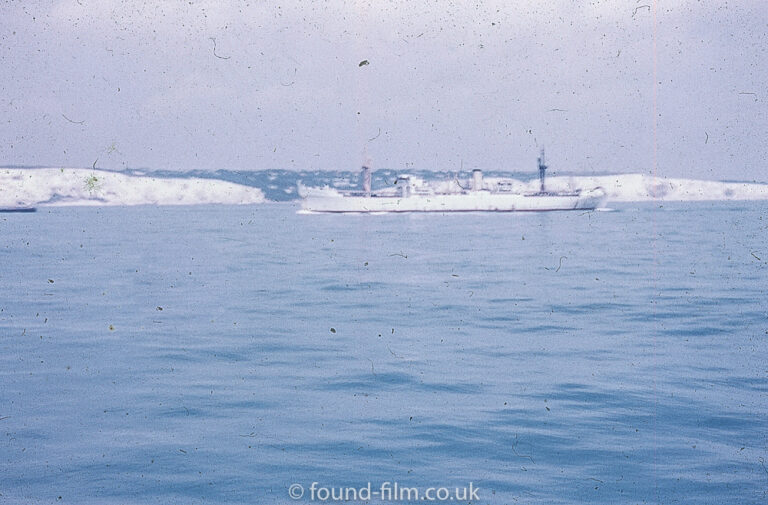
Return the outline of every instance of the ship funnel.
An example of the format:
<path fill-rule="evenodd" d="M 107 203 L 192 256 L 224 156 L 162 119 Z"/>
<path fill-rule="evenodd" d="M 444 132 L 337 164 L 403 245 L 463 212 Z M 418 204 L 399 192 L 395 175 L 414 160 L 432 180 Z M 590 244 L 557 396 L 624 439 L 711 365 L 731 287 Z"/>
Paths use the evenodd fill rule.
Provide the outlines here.
<path fill-rule="evenodd" d="M 395 183 L 400 185 L 400 193 L 401 197 L 405 198 L 409 198 L 412 194 L 412 189 L 410 177 L 406 175 L 407 176 L 400 176 L 396 179 Z"/>
<path fill-rule="evenodd" d="M 545 194 L 545 172 L 548 167 L 545 163 L 545 156 L 544 149 L 542 148 L 540 156 L 538 159 L 538 165 L 540 181 L 540 192 Z"/>
<path fill-rule="evenodd" d="M 362 168 L 362 185 L 364 194 L 367 198 L 371 196 L 371 169 L 366 164 Z"/>
<path fill-rule="evenodd" d="M 483 188 L 483 177 L 481 169 L 474 169 L 472 173 L 471 190 L 476 191 L 481 191 Z"/>

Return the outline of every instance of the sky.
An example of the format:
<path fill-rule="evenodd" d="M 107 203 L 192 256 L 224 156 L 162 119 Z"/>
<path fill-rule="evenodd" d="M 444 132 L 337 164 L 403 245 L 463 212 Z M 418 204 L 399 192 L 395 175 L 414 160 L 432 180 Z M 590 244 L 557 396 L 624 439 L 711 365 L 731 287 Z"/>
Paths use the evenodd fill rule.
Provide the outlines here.
<path fill-rule="evenodd" d="M 421 1 L 384 0 L 358 1 L 198 1 L 58 0 L 42 2 L 0 0 L 0 165 L 201 170 L 356 170 L 367 156 L 375 168 L 439 170 L 535 170 L 538 151 L 544 146 L 552 169 L 576 174 L 641 173 L 670 177 L 768 182 L 768 110 L 768 12 L 764 0 L 594 1 L 559 0 Z"/>

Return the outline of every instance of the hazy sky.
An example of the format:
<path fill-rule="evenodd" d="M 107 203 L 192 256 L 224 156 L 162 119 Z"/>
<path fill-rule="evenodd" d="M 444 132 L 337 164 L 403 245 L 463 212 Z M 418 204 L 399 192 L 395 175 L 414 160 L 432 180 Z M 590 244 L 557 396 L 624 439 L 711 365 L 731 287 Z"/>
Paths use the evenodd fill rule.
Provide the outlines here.
<path fill-rule="evenodd" d="M 0 3 L 0 165 L 96 166 L 109 168 L 144 167 L 171 169 L 357 169 L 366 150 L 380 169 L 534 169 L 539 146 L 545 145 L 552 169 L 579 173 L 655 171 L 664 176 L 768 181 L 768 122 L 766 106 L 768 98 L 768 5 L 764 0 L 594 1 L 341 1 L 176 1 L 66 0 L 42 2 L 5 0 Z"/>

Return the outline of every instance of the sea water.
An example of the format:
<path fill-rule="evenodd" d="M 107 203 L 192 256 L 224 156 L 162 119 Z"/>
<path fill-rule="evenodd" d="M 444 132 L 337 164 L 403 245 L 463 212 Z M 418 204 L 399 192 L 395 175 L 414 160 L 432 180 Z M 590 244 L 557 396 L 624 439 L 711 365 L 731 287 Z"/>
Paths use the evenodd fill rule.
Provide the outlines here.
<path fill-rule="evenodd" d="M 0 214 L 0 503 L 145 504 L 313 503 L 309 488 L 407 486 L 421 489 L 475 487 L 479 504 L 767 503 L 768 499 L 768 207 L 765 202 L 734 203 L 622 204 L 612 212 L 360 215 L 296 215 L 296 203 L 238 206 L 42 208 L 35 214 Z M 397 497 L 373 495 L 371 503 L 391 503 Z M 302 486 L 302 497 L 292 500 L 289 487 Z"/>

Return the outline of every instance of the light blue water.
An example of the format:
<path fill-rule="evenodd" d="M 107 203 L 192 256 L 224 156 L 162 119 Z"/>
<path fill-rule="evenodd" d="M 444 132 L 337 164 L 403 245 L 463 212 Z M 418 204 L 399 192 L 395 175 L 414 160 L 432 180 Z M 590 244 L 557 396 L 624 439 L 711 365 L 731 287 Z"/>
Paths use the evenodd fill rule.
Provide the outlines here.
<path fill-rule="evenodd" d="M 344 216 L 298 215 L 291 204 L 238 207 L 51 208 L 35 214 L 0 214 L 0 503 L 136 504 L 141 503 L 312 503 L 307 496 L 292 502 L 287 493 L 289 485 L 377 486 L 386 481 L 423 488 L 476 485 L 481 503 L 555 504 L 560 503 L 688 503 L 753 504 L 768 502 L 768 207 L 765 203 L 618 205 L 618 211 L 585 213 Z"/>

